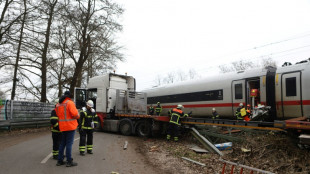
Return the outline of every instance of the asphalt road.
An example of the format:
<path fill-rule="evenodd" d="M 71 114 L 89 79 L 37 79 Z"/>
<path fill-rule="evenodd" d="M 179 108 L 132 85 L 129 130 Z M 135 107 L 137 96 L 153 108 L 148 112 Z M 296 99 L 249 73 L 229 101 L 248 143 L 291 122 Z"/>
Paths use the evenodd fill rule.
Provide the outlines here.
<path fill-rule="evenodd" d="M 73 145 L 72 156 L 74 161 L 78 163 L 77 167 L 56 166 L 57 161 L 51 158 L 52 142 L 51 134 L 47 133 L 40 136 L 28 139 L 6 148 L 0 150 L 0 173 L 11 174 L 36 174 L 43 173 L 47 174 L 51 173 L 64 174 L 78 173 L 101 174 L 109 174 L 113 172 L 116 172 L 120 174 L 154 174 L 159 173 L 156 169 L 147 163 L 144 159 L 143 154 L 137 152 L 139 141 L 144 141 L 137 137 L 125 136 L 100 132 L 94 132 L 94 146 L 93 150 L 94 154 L 87 154 L 84 156 L 80 156 L 78 148 L 79 140 L 79 134 L 75 133 L 75 140 Z M 126 150 L 123 149 L 126 140 L 129 142 Z"/>

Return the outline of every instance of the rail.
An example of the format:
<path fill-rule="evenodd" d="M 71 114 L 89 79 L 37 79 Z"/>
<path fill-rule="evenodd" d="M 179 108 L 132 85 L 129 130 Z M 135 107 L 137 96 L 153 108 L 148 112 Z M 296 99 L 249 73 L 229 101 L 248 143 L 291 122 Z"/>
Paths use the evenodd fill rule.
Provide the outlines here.
<path fill-rule="evenodd" d="M 38 129 L 39 125 L 44 126 L 44 125 L 48 125 L 50 124 L 50 120 L 48 119 L 45 119 L 41 120 L 34 120 L 28 121 L 30 120 L 24 121 L 0 121 L 0 128 L 8 128 L 9 132 L 14 127 L 24 126 L 35 125 L 36 129 L 37 127 Z"/>

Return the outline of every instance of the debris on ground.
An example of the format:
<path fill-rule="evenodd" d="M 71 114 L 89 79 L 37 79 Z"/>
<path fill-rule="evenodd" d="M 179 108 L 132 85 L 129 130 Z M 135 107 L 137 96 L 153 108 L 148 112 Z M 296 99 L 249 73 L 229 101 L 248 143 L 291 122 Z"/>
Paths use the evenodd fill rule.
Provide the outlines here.
<path fill-rule="evenodd" d="M 158 147 L 157 146 L 154 146 L 150 147 L 149 153 L 150 152 L 159 151 Z"/>
<path fill-rule="evenodd" d="M 123 149 L 126 150 L 128 145 L 128 141 L 125 141 Z"/>
<path fill-rule="evenodd" d="M 300 149 L 297 145 L 296 140 L 292 138 L 287 134 L 283 132 L 251 131 L 239 135 L 245 141 L 239 142 L 233 142 L 234 146 L 229 150 L 222 151 L 224 155 L 222 159 L 243 165 L 262 170 L 280 174 L 287 173 L 309 174 L 310 168 L 310 152 L 306 149 Z M 194 144 L 200 147 L 202 147 L 199 141 L 197 141 L 191 134 L 187 134 L 180 138 L 180 142 L 168 142 L 163 138 L 155 138 L 150 141 L 144 141 L 139 151 L 145 155 L 147 160 L 153 165 L 158 168 L 162 168 L 165 173 L 182 173 L 190 174 L 199 173 L 203 174 L 214 173 L 221 173 L 224 163 L 219 160 L 220 156 L 213 153 L 197 153 L 190 148 Z M 205 167 L 193 163 L 188 161 L 182 160 L 182 156 L 206 165 Z M 235 172 L 240 173 L 241 168 L 236 167 Z M 250 172 L 244 169 L 244 172 L 248 173 Z M 155 148 L 159 150 L 149 150 Z M 230 165 L 227 169 L 232 167 Z"/>

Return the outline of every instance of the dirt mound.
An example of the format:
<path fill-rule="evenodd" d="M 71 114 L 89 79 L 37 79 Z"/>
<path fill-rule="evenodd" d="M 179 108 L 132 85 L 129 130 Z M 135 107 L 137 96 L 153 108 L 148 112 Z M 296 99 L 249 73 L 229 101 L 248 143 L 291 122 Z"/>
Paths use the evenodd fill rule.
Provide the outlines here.
<path fill-rule="evenodd" d="M 237 135 L 244 140 L 241 142 L 233 142 L 232 150 L 222 151 L 224 154 L 223 159 L 229 161 L 241 164 L 266 171 L 277 173 L 293 173 L 308 174 L 310 170 L 310 156 L 309 150 L 299 148 L 295 142 L 291 137 L 284 133 L 266 132 L 245 133 L 247 132 Z M 202 147 L 190 134 L 186 134 L 179 142 L 167 142 L 164 137 L 160 138 L 149 139 L 143 142 L 140 151 L 145 154 L 147 160 L 156 167 L 163 169 L 164 173 L 184 173 L 188 174 L 195 173 L 221 173 L 223 166 L 223 162 L 219 161 L 219 155 L 208 153 L 197 153 L 190 149 L 193 144 Z M 180 157 L 186 157 L 207 165 L 204 167 L 184 160 Z M 226 165 L 226 173 L 230 171 L 232 165 Z M 240 173 L 241 167 L 235 167 L 235 173 Z M 249 173 L 249 170 L 244 169 L 244 172 Z"/>

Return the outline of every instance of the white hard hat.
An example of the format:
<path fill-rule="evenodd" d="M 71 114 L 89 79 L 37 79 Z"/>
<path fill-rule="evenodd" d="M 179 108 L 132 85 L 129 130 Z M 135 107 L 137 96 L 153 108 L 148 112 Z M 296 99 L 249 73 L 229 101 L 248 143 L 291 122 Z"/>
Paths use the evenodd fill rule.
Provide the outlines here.
<path fill-rule="evenodd" d="M 180 109 L 184 108 L 183 105 L 180 104 L 176 106 L 178 107 L 176 108 Z"/>
<path fill-rule="evenodd" d="M 88 100 L 86 104 L 88 106 L 92 108 L 94 107 L 94 104 L 92 100 Z"/>
<path fill-rule="evenodd" d="M 217 109 L 213 108 L 211 109 L 214 111 Z"/>
<path fill-rule="evenodd" d="M 242 107 L 243 105 L 243 103 L 240 103 L 239 106 Z"/>

